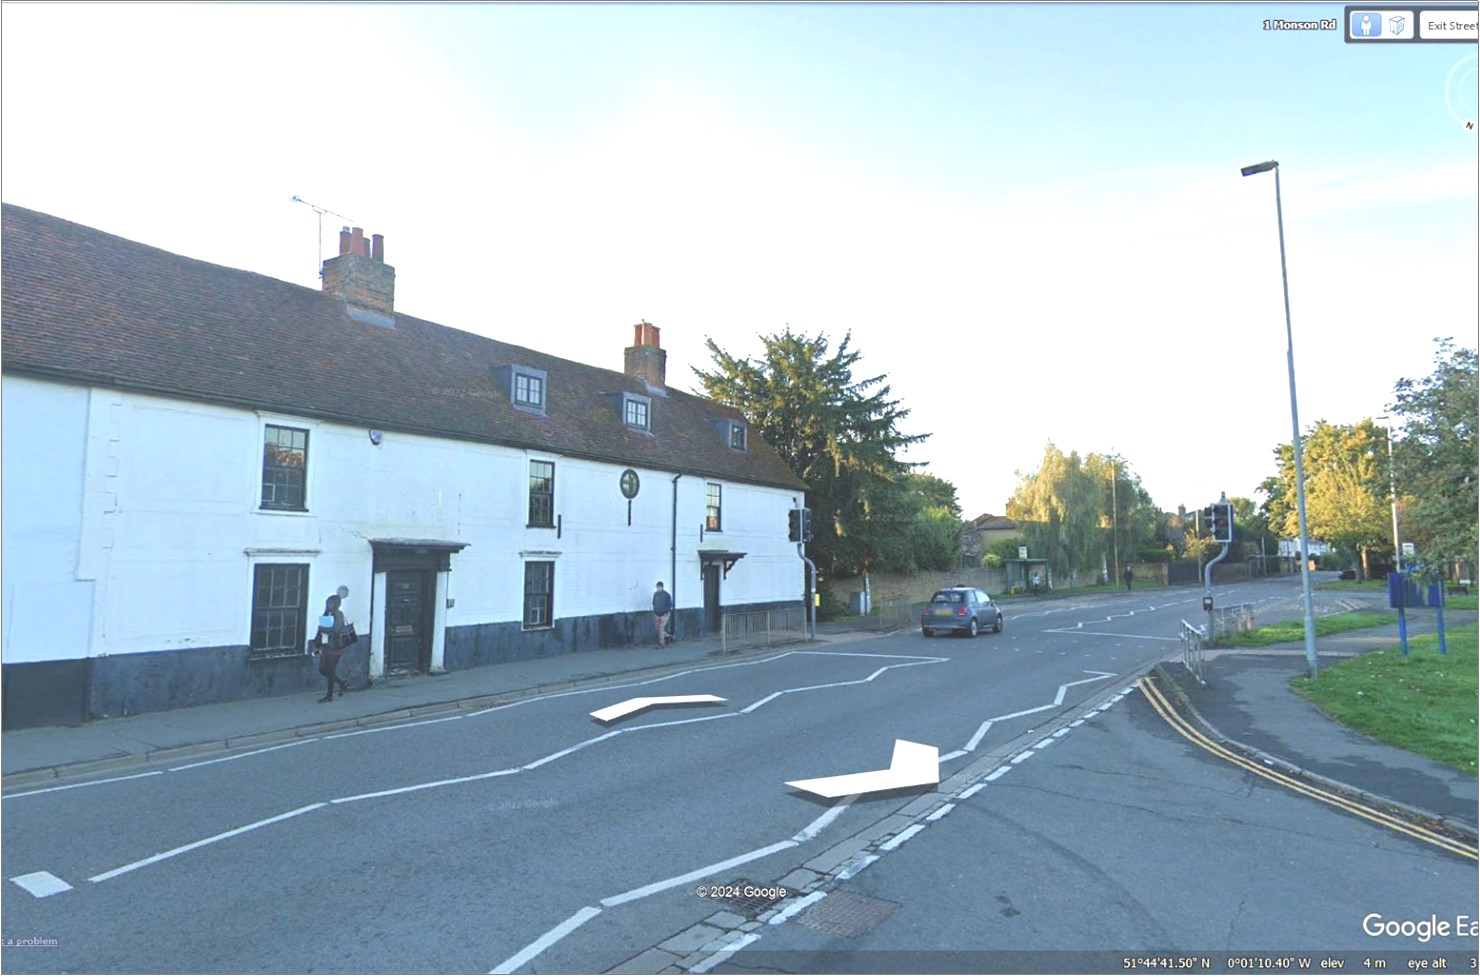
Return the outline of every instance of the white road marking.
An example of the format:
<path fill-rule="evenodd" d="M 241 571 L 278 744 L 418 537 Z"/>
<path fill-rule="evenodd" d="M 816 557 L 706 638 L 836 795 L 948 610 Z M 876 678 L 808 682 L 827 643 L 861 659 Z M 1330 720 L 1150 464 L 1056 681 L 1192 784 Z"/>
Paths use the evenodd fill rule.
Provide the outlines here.
<path fill-rule="evenodd" d="M 939 757 L 939 761 L 943 762 L 955 759 L 968 754 L 968 750 L 962 749 Z"/>
<path fill-rule="evenodd" d="M 939 784 L 939 753 L 936 747 L 896 738 L 889 768 L 858 773 L 786 782 L 787 786 L 828 798 L 836 798 L 864 793 Z"/>
<path fill-rule="evenodd" d="M 880 851 L 893 851 L 925 829 L 923 824 L 914 824 L 892 838 L 880 846 Z"/>
<path fill-rule="evenodd" d="M 611 897 L 601 900 L 601 906 L 612 907 L 695 881 L 704 879 L 742 864 L 762 858 L 797 845 L 796 841 L 788 840 L 770 845 L 715 864 L 709 865 L 689 873 L 660 881 Z"/>
<path fill-rule="evenodd" d="M 875 862 L 879 860 L 880 856 L 876 854 L 871 854 L 858 859 L 838 873 L 837 879 L 842 880 L 847 880 L 853 878 Z"/>
<path fill-rule="evenodd" d="M 167 768 L 170 773 L 229 761 L 251 756 L 275 751 L 300 745 L 306 742 L 313 742 L 316 738 L 298 740 L 239 754 Z"/>
<path fill-rule="evenodd" d="M 958 795 L 959 799 L 968 799 L 986 787 L 987 785 L 985 781 L 973 785 Z"/>
<path fill-rule="evenodd" d="M 601 913 L 601 909 L 589 906 L 583 908 L 492 970 L 490 974 L 509 974 L 535 957 L 588 921 Z"/>
<path fill-rule="evenodd" d="M 1034 751 L 1030 750 L 1027 750 L 1014 757 L 1010 761 L 1010 763 L 1015 765 L 1024 761 L 1034 755 Z"/>
<path fill-rule="evenodd" d="M 462 715 L 455 715 L 440 718 L 401 723 L 324 735 L 322 738 L 326 740 L 350 737 L 367 734 L 397 730 L 447 722 L 467 718 Z"/>
<path fill-rule="evenodd" d="M 735 939 L 727 946 L 719 950 L 690 968 L 689 973 L 696 974 L 706 973 L 714 966 L 722 962 L 746 946 L 760 939 L 759 933 L 747 933 Z"/>
<path fill-rule="evenodd" d="M 1046 629 L 1050 632 L 1112 637 L 1173 642 L 1182 642 L 1181 637 L 1171 637 L 1120 633 L 1098 632 L 1064 628 L 1066 629 Z"/>
<path fill-rule="evenodd" d="M 725 698 L 708 694 L 642 697 L 631 698 L 604 708 L 593 711 L 589 714 L 599 721 L 606 723 L 658 706 L 707 703 L 712 704 L 725 702 Z"/>
<path fill-rule="evenodd" d="M 1069 723 L 1069 727 L 1065 727 L 1068 728 L 1077 727 L 1081 725 L 1085 722 L 1085 718 L 1080 718 Z"/>
<path fill-rule="evenodd" d="M 1097 672 L 1086 670 L 1092 677 L 1085 679 L 1076 681 L 1060 685 L 1054 700 L 1053 705 L 1057 706 L 1062 704 L 1068 688 L 1076 685 L 1102 681 L 1107 678 L 1114 677 L 1114 673 Z"/>
<path fill-rule="evenodd" d="M 955 808 L 955 804 L 951 803 L 947 803 L 934 811 L 926 817 L 926 821 L 933 822 L 938 820 L 951 812 Z"/>
<path fill-rule="evenodd" d="M 612 731 L 597 737 L 591 738 L 524 765 L 520 769 L 526 771 L 535 769 L 555 760 L 571 754 L 588 746 L 625 733 L 626 729 Z"/>
<path fill-rule="evenodd" d="M 993 724 L 994 720 L 987 720 L 981 724 L 975 733 L 965 746 L 966 751 L 974 751 L 980 743 L 982 739 Z"/>
<path fill-rule="evenodd" d="M 1005 765 L 998 768 L 992 772 L 984 779 L 984 783 L 997 780 L 1011 770 L 1011 767 Z"/>
<path fill-rule="evenodd" d="M 1070 728 L 1066 726 L 1057 730 L 1051 735 L 1056 738 L 1061 737 L 1070 732 Z"/>
<path fill-rule="evenodd" d="M 1044 705 L 1001 716 L 995 717 L 989 722 L 1000 722 L 1033 714 L 1053 708 L 1055 704 L 1051 703 Z"/>
<path fill-rule="evenodd" d="M 1040 750 L 1052 745 L 1056 741 L 1051 737 L 1047 737 L 1035 744 L 1033 748 L 1035 750 Z"/>
<path fill-rule="evenodd" d="M 334 804 L 341 804 L 402 794 L 440 787 L 511 775 L 521 772 L 521 768 L 512 768 L 492 772 L 419 784 L 333 799 L 327 803 Z"/>
<path fill-rule="evenodd" d="M 844 798 L 830 807 L 825 812 L 815 819 L 804 829 L 793 836 L 792 840 L 798 843 L 802 843 L 810 840 L 818 834 L 829 824 L 843 813 L 853 801 L 857 799 L 859 795 L 855 794 Z"/>
<path fill-rule="evenodd" d="M 10 880 L 25 889 L 37 898 L 44 898 L 67 891 L 72 890 L 72 886 L 49 872 L 41 871 L 14 877 Z"/>
<path fill-rule="evenodd" d="M 923 664 L 945 663 L 949 659 L 920 659 L 899 664 L 883 666 L 864 679 L 822 684 L 805 687 L 786 689 L 775 692 L 740 710 L 741 714 L 748 714 L 763 705 L 785 694 L 796 692 L 810 691 L 869 683 L 889 670 Z M 870 657 L 887 657 L 885 656 L 866 656 Z"/>
<path fill-rule="evenodd" d="M 3 795 L 3 800 L 10 800 L 23 797 L 90 786 L 112 783 L 160 775 L 163 771 L 157 771 L 74 784 L 44 788 L 34 790 Z"/>
<path fill-rule="evenodd" d="M 298 816 L 326 806 L 326 802 L 319 802 L 215 835 L 211 837 L 169 850 L 90 878 L 91 883 L 101 882 L 213 843 L 231 838 L 259 828 Z"/>
<path fill-rule="evenodd" d="M 792 902 L 769 919 L 769 925 L 780 925 L 793 917 L 808 907 L 820 901 L 828 894 L 823 891 L 816 891 Z M 851 877 L 840 874 L 839 878 Z"/>

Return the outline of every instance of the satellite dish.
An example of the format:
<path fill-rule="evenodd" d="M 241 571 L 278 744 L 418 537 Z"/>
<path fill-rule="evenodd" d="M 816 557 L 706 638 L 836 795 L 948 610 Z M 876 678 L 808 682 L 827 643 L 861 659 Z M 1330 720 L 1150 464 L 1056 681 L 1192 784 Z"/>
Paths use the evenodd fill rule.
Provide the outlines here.
<path fill-rule="evenodd" d="M 340 585 L 337 589 L 336 594 L 341 600 L 341 601 L 347 598 L 350 592 L 348 587 L 344 585 Z"/>

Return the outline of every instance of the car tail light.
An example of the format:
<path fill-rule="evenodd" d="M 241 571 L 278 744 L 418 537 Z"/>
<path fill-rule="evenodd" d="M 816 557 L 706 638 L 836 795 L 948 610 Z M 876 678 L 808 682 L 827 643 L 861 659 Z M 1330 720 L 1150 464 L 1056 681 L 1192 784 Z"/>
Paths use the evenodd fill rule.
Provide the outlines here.
<path fill-rule="evenodd" d="M 966 616 L 968 612 L 968 608 L 963 604 L 956 612 L 958 616 Z"/>

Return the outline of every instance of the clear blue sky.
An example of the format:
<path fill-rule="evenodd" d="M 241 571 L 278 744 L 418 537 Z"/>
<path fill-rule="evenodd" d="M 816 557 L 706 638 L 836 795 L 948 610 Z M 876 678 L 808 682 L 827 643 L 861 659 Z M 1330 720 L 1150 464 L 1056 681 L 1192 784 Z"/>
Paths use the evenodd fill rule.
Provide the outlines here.
<path fill-rule="evenodd" d="M 911 414 L 905 428 L 934 435 L 909 456 L 957 484 L 965 514 L 1001 513 L 1019 472 L 1035 470 L 1048 440 L 1066 450 L 1120 452 L 1164 509 L 1252 493 L 1291 434 L 1273 180 L 1238 177 L 1241 164 L 1281 160 L 1301 421 L 1351 422 L 1383 411 L 1398 377 L 1428 374 L 1436 335 L 1476 342 L 1476 135 L 1461 124 L 1476 117 L 1476 45 L 1348 45 L 1338 32 L 1265 32 L 1263 20 L 1341 18 L 1341 4 L 1092 4 L 594 6 L 4 5 L 3 198 L 181 253 L 316 287 L 317 219 L 294 193 L 386 236 L 401 311 L 618 370 L 636 320 L 660 326 L 673 383 L 690 388 L 708 336 L 736 355 L 758 351 L 757 335 L 790 328 L 840 338 L 851 329 L 867 374 L 884 373 Z M 340 218 L 325 217 L 325 251 L 334 250 Z"/>

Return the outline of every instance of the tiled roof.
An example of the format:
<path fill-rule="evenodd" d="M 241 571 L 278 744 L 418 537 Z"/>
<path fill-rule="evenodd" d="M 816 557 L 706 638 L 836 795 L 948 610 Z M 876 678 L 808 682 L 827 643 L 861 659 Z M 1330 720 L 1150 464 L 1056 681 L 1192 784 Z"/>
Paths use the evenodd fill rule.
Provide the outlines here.
<path fill-rule="evenodd" d="M 671 388 L 652 401 L 652 435 L 630 431 L 622 421 L 618 392 L 651 393 L 639 379 L 491 339 L 396 312 L 394 329 L 355 320 L 337 297 L 261 275 L 191 259 L 7 203 L 3 208 L 3 320 L 3 367 L 6 372 L 323 419 L 385 430 L 490 443 L 798 490 L 805 488 L 775 451 L 750 429 L 747 453 L 731 451 L 715 422 L 745 420 L 737 411 Z M 547 413 L 542 416 L 514 409 L 493 371 L 511 364 L 547 372 Z M 620 362 L 622 331 L 613 329 L 613 360 Z"/>
<path fill-rule="evenodd" d="M 1001 517 L 988 514 L 984 514 L 977 517 L 973 522 L 974 527 L 979 530 L 1015 530 L 1019 528 L 1017 522 L 1005 516 Z"/>

